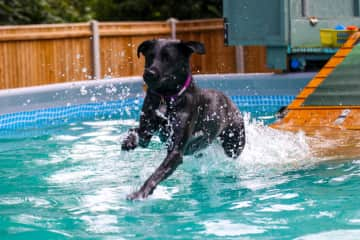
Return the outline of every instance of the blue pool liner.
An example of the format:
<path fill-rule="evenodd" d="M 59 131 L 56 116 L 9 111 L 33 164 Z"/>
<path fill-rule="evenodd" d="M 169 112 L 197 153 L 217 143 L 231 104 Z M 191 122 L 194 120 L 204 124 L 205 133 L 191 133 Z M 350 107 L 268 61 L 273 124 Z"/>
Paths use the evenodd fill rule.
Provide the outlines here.
<path fill-rule="evenodd" d="M 76 82 L 18 89 L 0 90 L 0 130 L 15 130 L 43 128 L 62 125 L 77 122 L 93 120 L 122 119 L 138 119 L 144 96 L 142 77 Z M 304 73 L 300 74 L 259 74 L 195 75 L 194 79 L 200 87 L 217 89 L 230 96 L 243 113 L 247 108 L 266 108 L 275 111 L 281 107 L 287 106 L 314 75 L 316 73 Z"/>

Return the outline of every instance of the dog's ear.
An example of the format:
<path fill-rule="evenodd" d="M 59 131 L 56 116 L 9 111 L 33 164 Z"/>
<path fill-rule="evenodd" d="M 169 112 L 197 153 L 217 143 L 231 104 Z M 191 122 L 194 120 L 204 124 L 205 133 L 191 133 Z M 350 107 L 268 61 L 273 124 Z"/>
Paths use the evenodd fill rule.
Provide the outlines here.
<path fill-rule="evenodd" d="M 146 51 L 147 51 L 154 46 L 155 42 L 155 40 L 147 40 L 143 42 L 138 46 L 137 53 L 138 58 L 140 57 L 140 53 L 142 53 L 144 56 Z"/>
<path fill-rule="evenodd" d="M 204 44 L 199 42 L 193 41 L 188 41 L 186 42 L 182 42 L 182 44 L 183 44 L 188 48 L 186 49 L 190 50 L 190 53 L 205 54 L 205 48 Z"/>

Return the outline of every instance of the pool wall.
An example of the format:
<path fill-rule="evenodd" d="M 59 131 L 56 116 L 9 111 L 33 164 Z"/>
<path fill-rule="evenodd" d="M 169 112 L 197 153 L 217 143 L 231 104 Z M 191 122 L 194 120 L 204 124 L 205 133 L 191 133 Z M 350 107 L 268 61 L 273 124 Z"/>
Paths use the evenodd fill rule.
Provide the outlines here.
<path fill-rule="evenodd" d="M 141 108 L 142 100 L 144 96 L 142 77 L 128 77 L 126 78 L 107 79 L 95 81 L 86 81 L 48 85 L 44 86 L 14 89 L 0 90 L 0 130 L 36 128 L 51 126 L 77 121 L 104 119 L 133 118 L 138 116 L 133 114 Z M 300 73 L 298 74 L 257 74 L 195 75 L 194 79 L 200 87 L 218 89 L 229 95 L 239 107 L 254 106 L 287 106 L 314 75 L 316 73 Z"/>

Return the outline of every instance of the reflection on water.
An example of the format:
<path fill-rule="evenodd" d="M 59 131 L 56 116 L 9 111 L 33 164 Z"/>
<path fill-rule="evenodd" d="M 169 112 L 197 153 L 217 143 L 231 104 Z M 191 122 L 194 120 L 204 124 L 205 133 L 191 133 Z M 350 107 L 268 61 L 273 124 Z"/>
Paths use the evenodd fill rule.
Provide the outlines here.
<path fill-rule="evenodd" d="M 314 129 L 309 130 L 305 130 L 309 136 L 309 143 L 312 149 L 312 154 L 317 157 L 329 160 L 332 159 L 355 159 L 359 158 L 360 154 L 360 135 L 357 130 L 352 130 L 328 128 L 322 128 L 314 130 Z"/>

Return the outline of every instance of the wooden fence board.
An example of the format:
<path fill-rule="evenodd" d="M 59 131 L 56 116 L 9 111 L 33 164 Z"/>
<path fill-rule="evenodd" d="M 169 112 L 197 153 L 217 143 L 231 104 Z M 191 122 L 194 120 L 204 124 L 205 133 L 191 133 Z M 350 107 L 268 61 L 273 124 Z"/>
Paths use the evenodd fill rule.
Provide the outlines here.
<path fill-rule="evenodd" d="M 91 23 L 79 23 L 75 24 L 53 24 L 0 27 L 0 89 L 12 88 L 81 80 L 92 79 L 94 74 L 93 65 L 92 42 L 92 32 Z M 162 38 L 169 38 L 171 34 L 170 24 L 166 22 L 108 22 L 98 24 L 100 41 L 100 60 L 101 78 L 141 75 L 143 70 L 144 58 L 138 59 L 136 55 L 137 48 L 141 42 L 147 39 Z M 224 32 L 222 19 L 208 19 L 206 20 L 178 21 L 176 25 L 178 39 L 204 42 L 207 54 L 193 56 L 191 61 L 193 73 L 236 73 L 236 66 L 235 47 L 225 47 L 223 38 Z M 246 51 L 251 54 L 245 57 L 245 62 L 249 62 L 246 72 L 259 72 L 270 71 L 264 67 L 265 55 L 262 48 L 245 47 Z M 262 64 L 254 64 L 259 61 Z"/>

